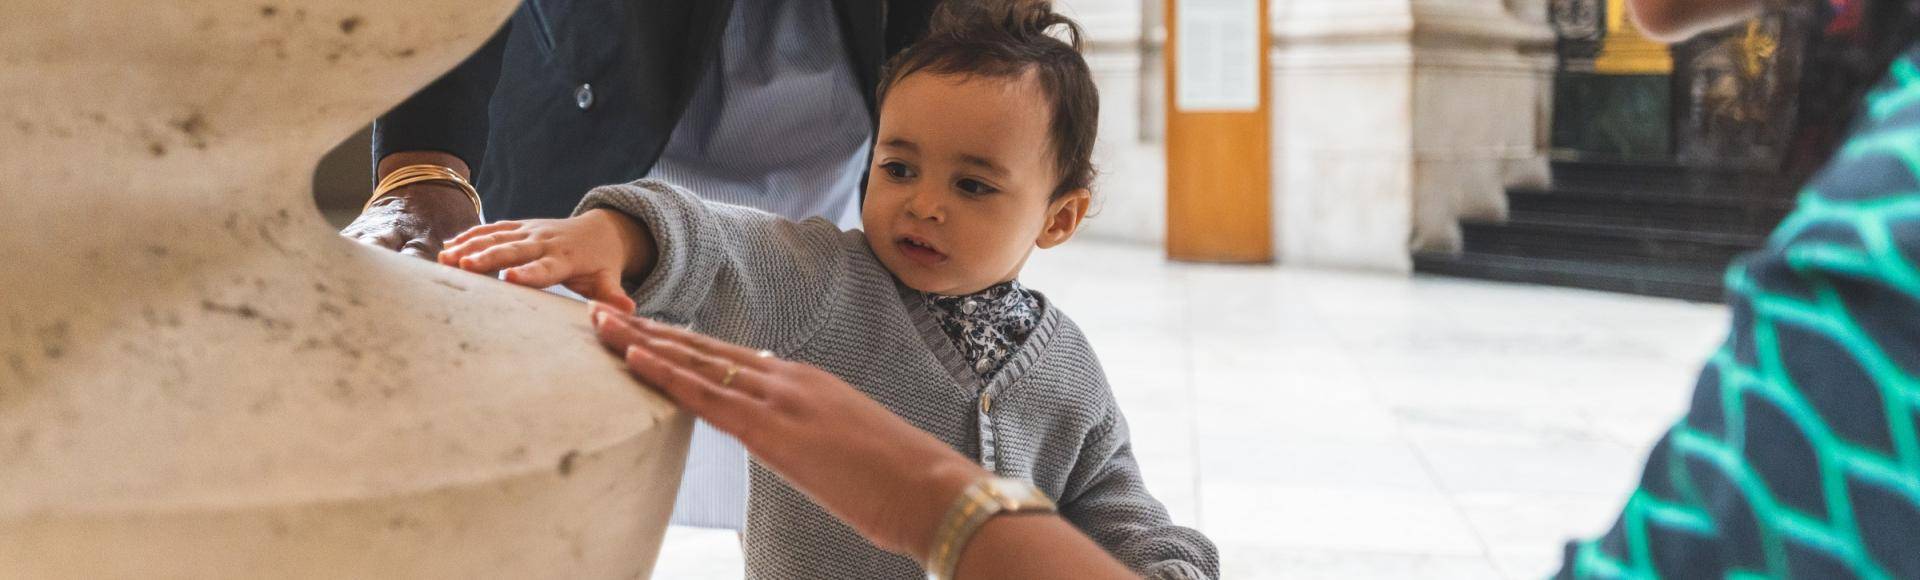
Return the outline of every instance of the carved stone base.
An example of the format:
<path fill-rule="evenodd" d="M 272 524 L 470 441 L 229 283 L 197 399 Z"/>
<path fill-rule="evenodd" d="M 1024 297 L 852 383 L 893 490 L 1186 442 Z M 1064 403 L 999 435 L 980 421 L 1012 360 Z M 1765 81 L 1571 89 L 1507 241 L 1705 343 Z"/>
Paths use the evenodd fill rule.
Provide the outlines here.
<path fill-rule="evenodd" d="M 319 219 L 308 180 L 322 152 L 462 59 L 495 30 L 516 1 L 212 0 L 177 2 L 27 0 L 10 2 L 0 23 L 0 128 L 10 152 L 0 156 L 0 247 L 8 248 L 8 272 L 0 286 L 0 576 L 30 578 L 257 578 L 644 577 L 651 571 L 683 460 L 691 421 L 635 381 L 593 340 L 582 304 L 348 242 Z"/>

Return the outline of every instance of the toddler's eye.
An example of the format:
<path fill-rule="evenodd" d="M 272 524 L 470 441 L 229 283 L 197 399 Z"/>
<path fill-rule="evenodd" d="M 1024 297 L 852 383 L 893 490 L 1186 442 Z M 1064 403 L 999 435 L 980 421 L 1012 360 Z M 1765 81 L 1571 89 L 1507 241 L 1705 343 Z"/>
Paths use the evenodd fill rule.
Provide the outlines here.
<path fill-rule="evenodd" d="M 998 190 L 982 182 L 972 179 L 961 179 L 956 183 L 956 187 L 971 195 L 984 195 L 996 192 Z"/>
<path fill-rule="evenodd" d="M 882 163 L 881 168 L 890 178 L 897 179 L 910 179 L 916 176 L 912 168 L 901 162 L 895 161 Z"/>

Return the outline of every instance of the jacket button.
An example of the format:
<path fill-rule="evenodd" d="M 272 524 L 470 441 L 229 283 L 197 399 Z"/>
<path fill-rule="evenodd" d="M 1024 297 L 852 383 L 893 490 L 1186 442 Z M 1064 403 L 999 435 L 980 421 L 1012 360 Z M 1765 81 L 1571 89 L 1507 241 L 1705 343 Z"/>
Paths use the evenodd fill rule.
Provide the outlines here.
<path fill-rule="evenodd" d="M 582 110 L 588 110 L 592 105 L 595 98 L 590 84 L 582 83 L 576 90 L 574 94 L 576 105 Z"/>
<path fill-rule="evenodd" d="M 992 398 L 990 394 L 986 394 L 981 396 L 980 403 L 980 410 L 982 414 L 990 414 L 992 403 Z"/>

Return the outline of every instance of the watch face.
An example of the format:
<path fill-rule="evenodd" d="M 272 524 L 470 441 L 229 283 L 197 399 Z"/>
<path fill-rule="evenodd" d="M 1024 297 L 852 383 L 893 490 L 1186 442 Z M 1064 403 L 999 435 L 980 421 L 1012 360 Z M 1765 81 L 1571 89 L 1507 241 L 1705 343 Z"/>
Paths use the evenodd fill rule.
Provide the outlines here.
<path fill-rule="evenodd" d="M 1055 507 L 1052 501 L 1036 487 L 1027 482 L 1008 478 L 996 478 L 988 482 L 985 489 L 994 500 L 1001 504 L 1003 510 L 1010 512 L 1053 511 Z"/>

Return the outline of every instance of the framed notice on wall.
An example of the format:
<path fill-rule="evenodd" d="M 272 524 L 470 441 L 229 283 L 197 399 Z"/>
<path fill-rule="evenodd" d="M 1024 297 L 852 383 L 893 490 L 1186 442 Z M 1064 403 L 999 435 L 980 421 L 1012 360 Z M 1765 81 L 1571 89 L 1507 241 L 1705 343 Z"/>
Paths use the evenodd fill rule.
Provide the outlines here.
<path fill-rule="evenodd" d="M 1174 0 L 1177 46 L 1175 52 L 1177 76 L 1175 106 L 1179 111 L 1254 111 L 1260 106 L 1260 4 L 1258 0 Z"/>

